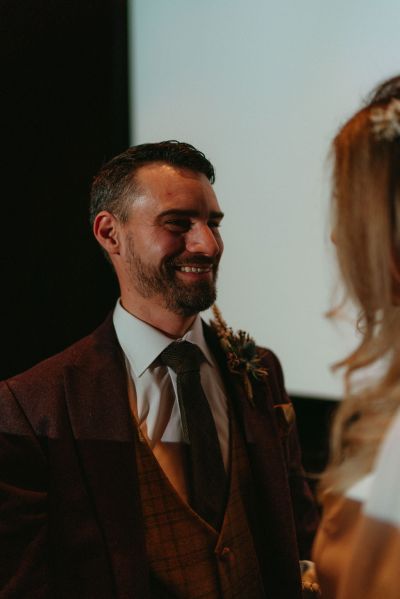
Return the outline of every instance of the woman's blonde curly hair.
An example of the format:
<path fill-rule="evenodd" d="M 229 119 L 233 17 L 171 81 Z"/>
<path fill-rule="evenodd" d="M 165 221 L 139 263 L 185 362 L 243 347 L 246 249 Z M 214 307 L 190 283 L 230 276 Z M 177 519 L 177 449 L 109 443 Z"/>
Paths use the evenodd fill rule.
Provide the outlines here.
<path fill-rule="evenodd" d="M 359 311 L 358 326 L 362 340 L 353 352 L 333 367 L 344 369 L 345 397 L 337 411 L 332 430 L 330 462 L 321 482 L 321 488 L 340 492 L 372 469 L 376 453 L 389 422 L 400 404 L 400 135 L 382 135 L 382 126 L 377 133 L 377 122 L 394 130 L 400 123 L 400 113 L 393 109 L 393 100 L 400 101 L 400 77 L 396 77 L 379 86 L 370 97 L 368 103 L 351 118 L 339 131 L 332 144 L 333 175 L 332 194 L 333 228 L 339 267 L 345 290 L 345 296 L 340 306 L 331 310 L 329 316 L 337 316 L 345 300 L 351 300 Z M 363 369 L 380 362 L 380 374 L 371 385 L 370 380 L 363 383 Z M 397 117 L 399 123 L 392 122 Z"/>

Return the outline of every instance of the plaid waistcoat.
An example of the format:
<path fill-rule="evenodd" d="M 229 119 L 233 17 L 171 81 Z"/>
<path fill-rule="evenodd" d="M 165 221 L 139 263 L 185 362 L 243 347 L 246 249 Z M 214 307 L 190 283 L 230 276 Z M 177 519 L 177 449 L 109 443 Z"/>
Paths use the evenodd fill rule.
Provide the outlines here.
<path fill-rule="evenodd" d="M 164 591 L 159 593 L 154 591 L 153 599 L 168 597 L 178 599 L 265 599 L 257 557 L 248 523 L 243 497 L 248 493 L 250 484 L 250 471 L 245 447 L 234 418 L 231 416 L 231 464 L 230 489 L 222 527 L 219 533 L 202 520 L 177 493 L 162 470 L 148 445 L 136 436 L 138 472 L 146 539 L 147 556 L 152 577 Z"/>

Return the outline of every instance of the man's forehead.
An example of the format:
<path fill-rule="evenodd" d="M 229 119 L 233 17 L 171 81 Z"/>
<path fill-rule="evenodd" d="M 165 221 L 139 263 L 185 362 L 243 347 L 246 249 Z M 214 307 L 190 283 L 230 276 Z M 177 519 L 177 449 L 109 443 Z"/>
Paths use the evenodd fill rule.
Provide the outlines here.
<path fill-rule="evenodd" d="M 171 180 L 182 178 L 183 179 L 201 179 L 203 178 L 209 183 L 208 179 L 205 174 L 185 166 L 175 165 L 161 161 L 154 161 L 142 165 L 136 170 L 135 179 L 139 182 L 149 182 L 160 179 Z"/>
<path fill-rule="evenodd" d="M 138 169 L 135 177 L 136 181 L 136 192 L 137 198 L 135 202 L 137 206 L 143 203 L 152 203 L 154 208 L 157 204 L 157 212 L 202 212 L 206 209 L 222 217 L 217 198 L 211 184 L 205 174 L 189 169 L 160 162 L 156 162 L 144 165 Z"/>

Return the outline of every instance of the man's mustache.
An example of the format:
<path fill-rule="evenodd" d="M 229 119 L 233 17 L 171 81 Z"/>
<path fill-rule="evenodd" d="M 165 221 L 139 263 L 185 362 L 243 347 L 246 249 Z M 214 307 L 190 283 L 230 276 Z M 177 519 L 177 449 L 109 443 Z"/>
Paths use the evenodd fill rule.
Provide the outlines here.
<path fill-rule="evenodd" d="M 210 266 L 214 268 L 218 267 L 219 260 L 216 258 L 209 257 L 202 255 L 196 255 L 194 254 L 189 257 L 181 258 L 175 257 L 171 258 L 166 261 L 166 265 L 173 267 L 177 267 L 188 266 L 195 264 L 200 266 Z"/>

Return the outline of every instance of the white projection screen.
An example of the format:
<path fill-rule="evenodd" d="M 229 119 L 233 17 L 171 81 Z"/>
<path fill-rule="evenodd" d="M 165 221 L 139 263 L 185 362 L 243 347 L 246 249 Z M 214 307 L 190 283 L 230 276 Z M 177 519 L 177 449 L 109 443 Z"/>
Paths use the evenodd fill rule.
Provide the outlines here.
<path fill-rule="evenodd" d="M 216 167 L 215 189 L 225 216 L 222 231 L 226 249 L 220 270 L 218 304 L 231 327 L 248 330 L 260 344 L 273 348 L 282 361 L 287 387 L 291 394 L 320 398 L 341 398 L 341 377 L 330 372 L 330 365 L 345 354 L 357 341 L 351 322 L 333 323 L 323 316 L 331 304 L 336 278 L 329 234 L 329 168 L 327 160 L 330 142 L 339 125 L 356 110 L 372 87 L 385 78 L 400 73 L 400 3 L 396 0 L 161 0 L 132 0 L 130 6 L 131 144 L 170 139 L 188 141 L 203 151 Z"/>

